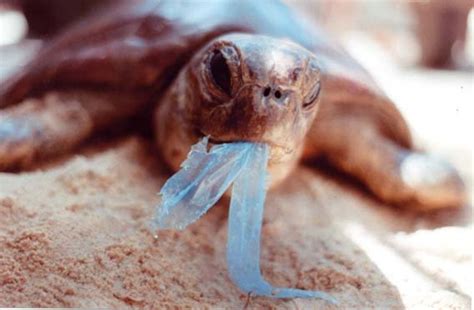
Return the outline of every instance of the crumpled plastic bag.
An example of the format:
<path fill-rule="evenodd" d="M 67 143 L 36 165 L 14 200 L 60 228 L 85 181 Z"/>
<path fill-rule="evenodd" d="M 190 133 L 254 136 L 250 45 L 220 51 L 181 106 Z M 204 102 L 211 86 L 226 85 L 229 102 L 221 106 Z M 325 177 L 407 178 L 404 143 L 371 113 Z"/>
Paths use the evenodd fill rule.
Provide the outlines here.
<path fill-rule="evenodd" d="M 157 207 L 153 222 L 153 229 L 176 229 L 181 230 L 201 217 L 207 210 L 213 206 L 233 182 L 229 220 L 227 254 L 227 259 L 229 274 L 234 283 L 244 292 L 254 295 L 281 298 L 320 298 L 332 303 L 337 303 L 333 297 L 323 292 L 288 288 L 280 288 L 274 287 L 263 279 L 260 268 L 260 242 L 264 203 L 266 194 L 267 168 L 269 149 L 266 144 L 245 142 L 238 142 L 215 145 L 208 151 L 208 139 L 205 138 L 193 146 L 187 158 L 183 163 L 180 170 L 167 181 L 161 190 L 161 202 Z"/>

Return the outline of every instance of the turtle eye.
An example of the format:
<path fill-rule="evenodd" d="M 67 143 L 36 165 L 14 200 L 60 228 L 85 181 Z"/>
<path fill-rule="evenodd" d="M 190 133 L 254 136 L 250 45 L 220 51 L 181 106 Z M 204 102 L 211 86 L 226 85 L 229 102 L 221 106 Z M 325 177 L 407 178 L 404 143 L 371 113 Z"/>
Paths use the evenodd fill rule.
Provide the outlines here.
<path fill-rule="evenodd" d="M 318 81 L 312 89 L 304 99 L 303 104 L 303 108 L 308 109 L 314 106 L 319 96 L 321 88 L 321 83 Z"/>
<path fill-rule="evenodd" d="M 214 82 L 223 92 L 230 96 L 231 94 L 231 76 L 230 69 L 224 56 L 219 50 L 216 50 L 211 57 L 209 64 L 211 75 Z"/>

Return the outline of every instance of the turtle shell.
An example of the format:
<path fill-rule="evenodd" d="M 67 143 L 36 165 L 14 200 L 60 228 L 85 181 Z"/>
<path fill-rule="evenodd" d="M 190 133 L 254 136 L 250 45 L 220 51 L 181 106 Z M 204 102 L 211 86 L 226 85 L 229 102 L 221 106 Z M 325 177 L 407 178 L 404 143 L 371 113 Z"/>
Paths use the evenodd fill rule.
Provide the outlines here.
<path fill-rule="evenodd" d="M 292 40 L 313 52 L 319 58 L 322 71 L 322 94 L 320 111 L 315 121 L 326 118 L 338 117 L 341 113 L 364 117 L 379 127 L 382 133 L 403 147 L 411 148 L 411 137 L 406 123 L 393 103 L 380 89 L 366 71 L 316 24 L 311 22 L 278 1 L 212 1 L 197 2 L 193 5 L 186 1 L 162 0 L 145 0 L 139 1 L 117 1 L 113 7 L 81 21 L 44 46 L 28 66 L 0 87 L 0 108 L 49 90 L 63 88 L 125 89 L 145 91 L 149 95 L 151 104 L 171 83 L 181 68 L 198 49 L 217 36 L 232 32 L 242 32 L 262 34 Z"/>

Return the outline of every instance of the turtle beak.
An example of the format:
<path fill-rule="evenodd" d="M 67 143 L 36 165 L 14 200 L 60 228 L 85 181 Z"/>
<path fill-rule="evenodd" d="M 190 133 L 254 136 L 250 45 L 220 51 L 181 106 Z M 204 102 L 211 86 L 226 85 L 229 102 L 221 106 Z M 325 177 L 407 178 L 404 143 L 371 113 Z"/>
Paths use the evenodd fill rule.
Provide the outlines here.
<path fill-rule="evenodd" d="M 199 128 L 204 136 L 209 136 L 212 142 L 218 143 L 236 141 L 244 141 L 263 142 L 272 145 L 282 145 L 287 147 L 294 138 L 297 113 L 298 99 L 293 91 L 281 88 L 274 88 L 253 84 L 247 84 L 237 91 L 236 96 L 227 104 L 218 106 L 212 110 L 213 111 L 202 118 Z"/>

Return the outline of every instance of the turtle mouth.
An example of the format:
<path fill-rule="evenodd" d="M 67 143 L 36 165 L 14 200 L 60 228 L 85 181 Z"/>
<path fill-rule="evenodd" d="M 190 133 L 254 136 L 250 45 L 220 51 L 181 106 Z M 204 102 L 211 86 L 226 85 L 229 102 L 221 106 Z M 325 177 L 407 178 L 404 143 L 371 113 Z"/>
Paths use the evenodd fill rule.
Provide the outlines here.
<path fill-rule="evenodd" d="M 202 130 L 197 130 L 197 135 L 199 138 L 200 139 L 205 137 L 206 138 L 207 138 L 208 143 L 212 145 L 218 145 L 228 143 L 237 142 L 240 140 L 231 140 L 217 139 L 211 135 L 209 134 L 204 133 Z"/>
<path fill-rule="evenodd" d="M 204 133 L 203 131 L 199 130 L 199 136 L 202 137 L 207 137 L 208 141 L 211 146 L 214 145 L 219 145 L 227 143 L 240 142 L 244 142 L 261 143 L 266 144 L 271 148 L 277 151 L 277 153 L 281 153 L 287 155 L 291 155 L 294 151 L 294 149 L 290 147 L 278 144 L 272 141 L 261 140 L 241 139 L 220 139 L 216 138 L 209 134 Z"/>
<path fill-rule="evenodd" d="M 205 136 L 208 138 L 208 142 L 211 144 L 216 145 L 227 143 L 235 142 L 237 141 L 229 141 L 219 140 L 214 138 L 209 135 Z"/>

